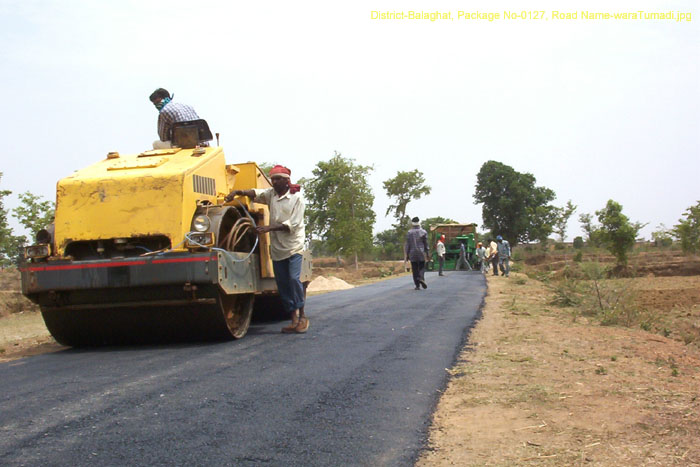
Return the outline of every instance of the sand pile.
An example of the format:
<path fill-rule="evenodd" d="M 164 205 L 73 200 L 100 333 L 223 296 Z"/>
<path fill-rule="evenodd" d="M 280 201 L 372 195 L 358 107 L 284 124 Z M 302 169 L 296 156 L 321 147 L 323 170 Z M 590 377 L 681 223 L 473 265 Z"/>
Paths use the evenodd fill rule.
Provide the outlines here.
<path fill-rule="evenodd" d="M 343 290 L 353 288 L 354 286 L 336 277 L 332 277 L 326 278 L 322 276 L 319 276 L 309 283 L 307 290 L 308 292 L 320 291 Z"/>

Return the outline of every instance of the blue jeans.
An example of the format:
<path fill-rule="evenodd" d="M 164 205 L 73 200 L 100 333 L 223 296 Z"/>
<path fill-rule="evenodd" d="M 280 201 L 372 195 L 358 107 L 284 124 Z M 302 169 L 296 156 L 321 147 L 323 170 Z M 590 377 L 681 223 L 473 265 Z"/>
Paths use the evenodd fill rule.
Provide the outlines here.
<path fill-rule="evenodd" d="M 278 290 L 283 305 L 288 312 L 292 312 L 303 307 L 305 303 L 304 298 L 304 289 L 300 280 L 300 276 L 302 265 L 302 254 L 295 254 L 290 257 L 280 261 L 273 261 L 273 269 Z"/>

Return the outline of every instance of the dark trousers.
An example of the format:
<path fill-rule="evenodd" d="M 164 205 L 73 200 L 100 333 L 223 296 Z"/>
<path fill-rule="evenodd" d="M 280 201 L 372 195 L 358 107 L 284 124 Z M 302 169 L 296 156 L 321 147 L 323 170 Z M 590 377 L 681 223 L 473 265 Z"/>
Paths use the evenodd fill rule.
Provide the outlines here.
<path fill-rule="evenodd" d="M 439 271 L 439 275 L 443 275 L 444 262 L 445 260 L 444 256 L 438 256 Z"/>
<path fill-rule="evenodd" d="M 494 256 L 491 260 L 491 262 L 493 270 L 493 275 L 499 276 L 498 275 L 498 255 L 494 255 Z"/>
<path fill-rule="evenodd" d="M 300 276 L 302 265 L 302 254 L 295 254 L 288 258 L 280 261 L 273 261 L 273 269 L 279 294 L 286 311 L 291 312 L 304 307 L 304 289 L 300 280 Z"/>
<path fill-rule="evenodd" d="M 413 279 L 416 286 L 420 286 L 420 281 L 424 281 L 425 261 L 411 261 L 411 264 Z"/>

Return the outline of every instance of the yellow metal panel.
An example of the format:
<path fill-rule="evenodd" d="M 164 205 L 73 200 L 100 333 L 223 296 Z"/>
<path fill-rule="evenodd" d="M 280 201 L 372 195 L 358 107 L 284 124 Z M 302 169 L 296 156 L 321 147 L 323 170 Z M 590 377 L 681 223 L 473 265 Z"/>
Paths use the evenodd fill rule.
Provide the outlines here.
<path fill-rule="evenodd" d="M 105 239 L 151 235 L 164 235 L 170 238 L 173 248 L 182 241 L 189 228 L 198 201 L 205 200 L 215 203 L 218 194 L 226 193 L 228 183 L 223 151 L 218 148 L 205 148 L 203 154 L 193 155 L 192 149 L 157 151 L 139 160 L 139 155 L 122 155 L 103 160 L 77 172 L 59 181 L 57 189 L 56 220 L 56 242 L 59 256 L 63 254 L 67 245 L 72 241 Z M 194 191 L 193 174 L 214 179 L 215 194 L 198 193 Z M 114 170 L 116 163 L 121 170 Z"/>
<path fill-rule="evenodd" d="M 135 155 L 121 155 L 111 152 L 107 158 L 59 181 L 57 189 L 56 214 L 56 235 L 57 255 L 63 255 L 69 242 L 84 240 L 102 240 L 143 236 L 162 235 L 170 238 L 172 248 L 183 249 L 184 235 L 189 232 L 192 218 L 199 202 L 208 201 L 214 204 L 222 201 L 224 196 L 234 189 L 269 188 L 271 183 L 254 162 L 226 166 L 224 154 L 220 147 L 210 148 L 184 149 L 178 148 L 148 151 Z M 260 237 L 260 269 L 262 277 L 274 277 L 269 252 L 269 233 Z M 264 225 L 270 223 L 268 206 L 245 201 L 249 209 Z"/>
<path fill-rule="evenodd" d="M 235 164 L 239 171 L 236 175 L 235 179 L 235 183 L 231 190 L 238 189 L 242 190 L 271 188 L 272 186 L 269 180 L 254 162 Z M 270 278 L 274 277 L 272 262 L 270 255 L 270 235 L 267 233 L 259 236 L 260 266 L 261 276 L 264 278 Z M 258 203 L 253 203 L 245 197 L 240 200 L 246 203 L 250 211 L 265 225 L 269 225 L 269 210 L 266 205 Z"/>
<path fill-rule="evenodd" d="M 154 168 L 159 166 L 168 161 L 168 157 L 151 157 L 153 158 L 136 160 L 130 159 L 121 159 L 114 162 L 109 166 L 107 168 L 108 171 L 111 170 L 134 169 L 139 168 Z"/>

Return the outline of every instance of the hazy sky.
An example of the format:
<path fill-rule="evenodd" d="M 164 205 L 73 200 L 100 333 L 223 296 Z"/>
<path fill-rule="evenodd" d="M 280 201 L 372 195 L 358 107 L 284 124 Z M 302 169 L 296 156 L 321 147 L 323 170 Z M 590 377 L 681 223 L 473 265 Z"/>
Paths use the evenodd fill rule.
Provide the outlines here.
<path fill-rule="evenodd" d="M 672 227 L 687 208 L 700 200 L 700 91 L 700 13 L 695 2 L 564 2 L 368 1 L 340 2 L 136 1 L 63 1 L 0 0 L 0 90 L 2 94 L 0 188 L 14 191 L 5 207 L 16 207 L 16 195 L 27 190 L 54 200 L 56 180 L 103 158 L 110 151 L 133 153 L 149 149 L 156 134 L 157 112 L 147 98 L 157 86 L 175 93 L 175 101 L 191 104 L 215 132 L 220 132 L 228 162 L 279 162 L 292 168 L 293 180 L 308 175 L 319 160 L 328 160 L 337 151 L 363 165 L 374 165 L 370 181 L 375 193 L 376 231 L 389 228 L 393 220 L 383 216 L 389 203 L 381 184 L 399 171 L 421 170 L 433 194 L 409 205 L 408 214 L 423 217 L 441 216 L 481 224 L 481 207 L 472 201 L 477 172 L 483 163 L 493 159 L 534 175 L 538 183 L 556 191 L 558 206 L 570 199 L 579 207 L 570 224 L 570 238 L 580 233 L 578 214 L 601 209 L 610 198 L 619 202 L 632 220 L 650 223 L 641 233 L 647 238 L 660 222 Z M 582 12 L 673 12 L 675 19 L 582 19 Z M 450 12 L 453 20 L 372 20 L 372 12 Z M 504 19 L 504 11 L 544 11 L 544 19 Z M 499 20 L 458 19 L 458 11 L 499 13 Z M 554 10 L 577 13 L 577 19 L 554 19 Z M 679 12 L 689 14 L 691 21 L 676 21 Z"/>

